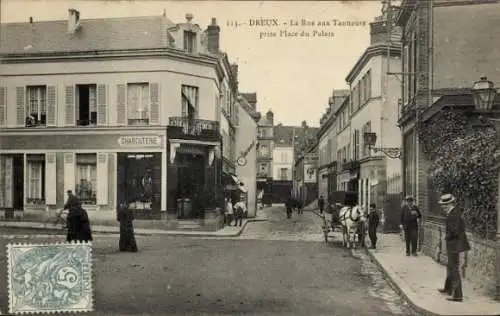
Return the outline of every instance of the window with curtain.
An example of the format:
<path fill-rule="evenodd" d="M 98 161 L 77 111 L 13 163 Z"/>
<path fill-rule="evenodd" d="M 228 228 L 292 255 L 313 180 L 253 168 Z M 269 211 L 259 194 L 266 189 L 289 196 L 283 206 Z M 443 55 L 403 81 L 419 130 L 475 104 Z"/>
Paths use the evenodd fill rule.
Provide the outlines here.
<path fill-rule="evenodd" d="M 148 125 L 149 123 L 150 106 L 149 89 L 149 83 L 132 83 L 127 85 L 127 91 L 128 123 L 130 125 Z"/>
<path fill-rule="evenodd" d="M 26 93 L 26 112 L 27 120 L 26 124 L 28 127 L 33 126 L 46 126 L 46 107 L 47 99 L 46 90 L 47 90 L 46 86 L 27 86 Z"/>
<path fill-rule="evenodd" d="M 96 195 L 97 187 L 97 154 L 76 154 L 75 187 L 75 193 L 83 204 L 95 205 L 97 201 Z"/>
<path fill-rule="evenodd" d="M 182 116 L 190 119 L 194 119 L 198 118 L 199 102 L 199 98 L 198 87 L 186 85 L 182 85 L 181 91 L 182 95 Z"/>
<path fill-rule="evenodd" d="M 27 196 L 26 196 L 28 204 L 45 204 L 45 154 L 37 154 L 35 155 L 27 155 Z"/>

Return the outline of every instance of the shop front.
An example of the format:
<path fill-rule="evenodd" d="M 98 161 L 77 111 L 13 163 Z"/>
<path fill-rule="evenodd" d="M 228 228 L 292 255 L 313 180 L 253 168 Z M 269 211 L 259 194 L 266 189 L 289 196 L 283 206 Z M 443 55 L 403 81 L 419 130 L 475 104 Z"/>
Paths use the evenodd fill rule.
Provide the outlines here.
<path fill-rule="evenodd" d="M 137 218 L 159 218 L 161 211 L 166 209 L 166 197 L 160 193 L 165 191 L 166 183 L 166 173 L 162 165 L 165 160 L 165 131 L 149 129 L 140 130 L 111 130 L 105 131 L 68 129 L 55 131 L 27 131 L 5 132 L 0 137 L 1 148 L 0 153 L 0 217 L 7 219 L 14 218 L 29 220 L 40 220 L 53 215 L 54 211 L 62 208 L 66 199 L 66 191 L 70 190 L 77 195 L 90 217 L 104 222 L 111 221 L 116 222 L 116 206 L 119 200 L 125 202 L 133 209 Z"/>

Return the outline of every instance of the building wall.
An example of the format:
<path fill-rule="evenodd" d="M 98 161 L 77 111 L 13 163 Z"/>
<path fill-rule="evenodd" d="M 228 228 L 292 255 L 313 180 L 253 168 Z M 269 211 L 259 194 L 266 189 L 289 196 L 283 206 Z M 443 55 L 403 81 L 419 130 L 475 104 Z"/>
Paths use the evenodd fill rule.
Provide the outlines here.
<path fill-rule="evenodd" d="M 340 131 L 338 131 L 337 138 L 337 152 L 342 149 L 347 147 L 351 142 L 351 128 L 349 123 L 347 126 Z M 337 190 L 342 191 L 346 190 L 348 182 L 350 178 L 349 171 L 342 171 L 342 164 L 344 163 L 343 159 L 339 160 L 337 159 L 338 163 L 337 182 Z M 346 161 L 349 161 L 351 158 L 351 152 L 347 153 Z"/>
<path fill-rule="evenodd" d="M 218 92 L 214 67 L 171 60 L 165 58 L 159 59 L 152 58 L 145 60 L 77 61 L 54 63 L 46 63 L 0 64 L 0 71 L 3 75 L 1 85 L 7 88 L 7 127 L 16 127 L 16 87 L 30 85 L 52 85 L 56 86 L 57 126 L 65 126 L 65 86 L 79 84 L 106 84 L 107 118 L 106 125 L 113 126 L 117 125 L 117 103 L 118 99 L 117 84 L 143 82 L 158 83 L 160 98 L 160 125 L 167 125 L 169 116 L 181 116 L 182 112 L 181 89 L 182 84 L 195 86 L 199 87 L 199 117 L 204 119 L 217 121 L 219 118 L 215 116 L 216 99 Z"/>
<path fill-rule="evenodd" d="M 256 182 L 257 162 L 256 164 L 257 154 L 256 148 L 257 140 L 257 124 L 243 108 L 239 108 L 239 126 L 236 133 L 236 152 L 239 154 L 247 149 L 252 143 L 254 144 L 246 156 L 247 164 L 243 166 L 236 165 L 236 173 L 238 177 L 243 183 L 248 192 L 247 200 L 248 214 L 249 217 L 256 217 L 257 189 Z"/>
<path fill-rule="evenodd" d="M 273 180 L 281 180 L 292 181 L 292 171 L 293 155 L 293 151 L 292 147 L 275 146 L 273 150 L 273 165 L 272 163 L 273 171 Z M 281 178 L 281 169 L 286 167 L 287 171 L 286 174 L 286 178 Z"/>
<path fill-rule="evenodd" d="M 433 50 L 433 89 L 450 88 L 470 88 L 474 82 L 482 76 L 486 76 L 498 86 L 500 85 L 500 68 L 491 66 L 500 64 L 500 51 L 497 44 L 491 40 L 491 34 L 497 34 L 500 30 L 498 22 L 500 18 L 500 3 L 462 5 L 434 7 Z"/>

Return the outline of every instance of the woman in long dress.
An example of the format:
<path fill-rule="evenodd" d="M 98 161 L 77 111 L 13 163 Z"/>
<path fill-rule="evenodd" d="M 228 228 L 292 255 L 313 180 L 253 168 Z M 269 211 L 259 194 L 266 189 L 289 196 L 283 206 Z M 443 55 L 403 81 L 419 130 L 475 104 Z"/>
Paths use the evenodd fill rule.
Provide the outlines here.
<path fill-rule="evenodd" d="M 120 229 L 119 250 L 122 252 L 137 252 L 137 246 L 134 233 L 133 222 L 133 211 L 128 207 L 127 203 L 121 202 L 118 208 L 117 218 L 120 223 Z"/>

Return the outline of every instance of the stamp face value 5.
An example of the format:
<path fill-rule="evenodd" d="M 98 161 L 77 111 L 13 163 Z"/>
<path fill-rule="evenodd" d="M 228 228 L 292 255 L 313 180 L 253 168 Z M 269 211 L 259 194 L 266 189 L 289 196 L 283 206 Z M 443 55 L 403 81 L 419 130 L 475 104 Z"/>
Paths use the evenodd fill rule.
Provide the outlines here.
<path fill-rule="evenodd" d="M 92 259 L 90 243 L 57 243 L 53 244 L 32 245 L 28 244 L 9 244 L 7 248 L 8 268 L 9 313 L 38 313 L 69 312 L 87 312 L 93 310 L 92 280 Z"/>

